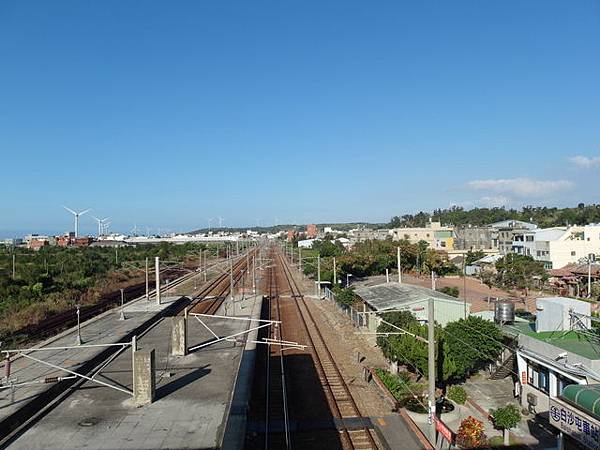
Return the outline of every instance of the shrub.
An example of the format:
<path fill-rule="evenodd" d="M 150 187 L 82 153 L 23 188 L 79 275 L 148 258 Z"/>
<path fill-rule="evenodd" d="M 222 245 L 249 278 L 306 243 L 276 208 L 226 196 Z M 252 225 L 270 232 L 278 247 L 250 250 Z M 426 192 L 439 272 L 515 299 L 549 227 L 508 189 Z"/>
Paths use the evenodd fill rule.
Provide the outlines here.
<path fill-rule="evenodd" d="M 460 297 L 459 296 L 459 289 L 456 287 L 451 287 L 447 286 L 449 287 L 444 287 L 438 290 L 438 291 L 456 298 Z"/>
<path fill-rule="evenodd" d="M 397 375 L 391 373 L 385 370 L 376 367 L 375 371 L 378 376 L 392 394 L 396 400 L 401 401 L 405 400 L 406 397 L 413 396 L 411 389 L 414 390 L 413 386 L 411 386 L 410 375 L 406 372 L 401 372 Z"/>
<path fill-rule="evenodd" d="M 457 435 L 457 444 L 464 448 L 473 448 L 480 447 L 486 444 L 486 438 L 484 432 L 484 427 L 483 422 L 480 421 L 471 416 L 469 416 L 461 422 Z"/>
<path fill-rule="evenodd" d="M 461 405 L 465 403 L 467 399 L 467 394 L 463 387 L 456 385 L 454 385 L 449 388 L 447 396 L 450 399 L 456 403 Z"/>

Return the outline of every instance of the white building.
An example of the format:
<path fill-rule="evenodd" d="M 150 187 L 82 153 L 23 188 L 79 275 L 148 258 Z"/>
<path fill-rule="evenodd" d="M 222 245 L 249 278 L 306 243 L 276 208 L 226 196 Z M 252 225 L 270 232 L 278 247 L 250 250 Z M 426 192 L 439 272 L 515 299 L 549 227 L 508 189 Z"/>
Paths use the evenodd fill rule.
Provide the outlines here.
<path fill-rule="evenodd" d="M 590 303 L 563 297 L 553 298 L 540 298 L 536 300 L 537 317 L 535 323 L 515 323 L 502 329 L 517 336 L 518 343 L 517 358 L 518 381 L 520 389 L 521 405 L 537 413 L 543 413 L 549 410 L 550 400 L 562 394 L 564 387 L 573 384 L 586 385 L 600 383 L 600 339 L 589 331 L 590 321 Z"/>
<path fill-rule="evenodd" d="M 592 254 L 596 255 L 600 254 L 600 225 L 589 225 L 585 226 L 558 227 L 543 229 L 534 229 L 515 234 L 513 238 L 512 252 L 532 257 L 536 260 L 543 262 L 546 269 L 552 269 L 561 268 L 570 263 L 576 263 Z"/>

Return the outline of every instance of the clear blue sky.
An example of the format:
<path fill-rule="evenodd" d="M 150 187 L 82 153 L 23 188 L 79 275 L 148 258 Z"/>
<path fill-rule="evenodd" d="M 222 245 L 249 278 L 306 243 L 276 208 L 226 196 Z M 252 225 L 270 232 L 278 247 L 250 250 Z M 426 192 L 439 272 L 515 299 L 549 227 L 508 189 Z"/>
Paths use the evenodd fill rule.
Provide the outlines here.
<path fill-rule="evenodd" d="M 560 206 L 599 201 L 600 147 L 600 1 L 481 1 L 377 2 L 353 1 L 41 1 L 0 1 L 0 147 L 2 156 L 0 234 L 71 230 L 73 220 L 59 205 L 76 209 L 93 208 L 93 214 L 112 217 L 113 229 L 127 231 L 133 226 L 185 230 L 206 226 L 208 217 L 223 216 L 225 225 L 271 224 L 275 222 L 386 221 L 393 215 L 448 206 L 547 204 Z M 83 217 L 83 232 L 95 231 L 92 219 Z"/>

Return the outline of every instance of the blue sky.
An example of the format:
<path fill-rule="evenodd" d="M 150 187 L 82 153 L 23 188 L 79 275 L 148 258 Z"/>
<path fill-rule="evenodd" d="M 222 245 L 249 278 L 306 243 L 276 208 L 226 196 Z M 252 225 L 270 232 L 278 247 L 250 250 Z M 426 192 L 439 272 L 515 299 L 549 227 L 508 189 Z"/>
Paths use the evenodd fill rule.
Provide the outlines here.
<path fill-rule="evenodd" d="M 93 208 L 93 214 L 112 217 L 113 229 L 127 231 L 136 223 L 141 228 L 183 230 L 206 226 L 208 217 L 220 217 L 230 226 L 295 222 L 386 221 L 393 215 L 453 205 L 471 206 L 541 204 L 562 206 L 599 201 L 600 158 L 600 3 L 594 0 L 566 1 L 441 2 L 285 1 L 8 1 L 0 2 L 0 146 L 2 157 L 0 235 L 25 232 L 61 232 L 72 228 L 72 220 L 60 204 L 76 209 Z M 82 232 L 96 230 L 91 217 L 82 217 Z"/>

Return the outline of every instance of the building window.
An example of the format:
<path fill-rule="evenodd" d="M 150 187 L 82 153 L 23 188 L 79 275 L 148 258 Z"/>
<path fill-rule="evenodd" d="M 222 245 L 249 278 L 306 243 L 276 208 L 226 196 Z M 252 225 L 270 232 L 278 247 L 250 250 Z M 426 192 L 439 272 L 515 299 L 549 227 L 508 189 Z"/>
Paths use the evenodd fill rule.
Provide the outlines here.
<path fill-rule="evenodd" d="M 576 251 L 571 251 L 571 256 L 576 256 Z"/>
<path fill-rule="evenodd" d="M 547 394 L 549 393 L 549 370 L 534 363 L 528 362 L 528 384 L 543 392 Z"/>
<path fill-rule="evenodd" d="M 558 390 L 557 395 L 561 395 L 565 387 L 572 384 L 577 384 L 576 382 L 569 378 L 564 377 L 562 376 L 558 376 Z"/>

